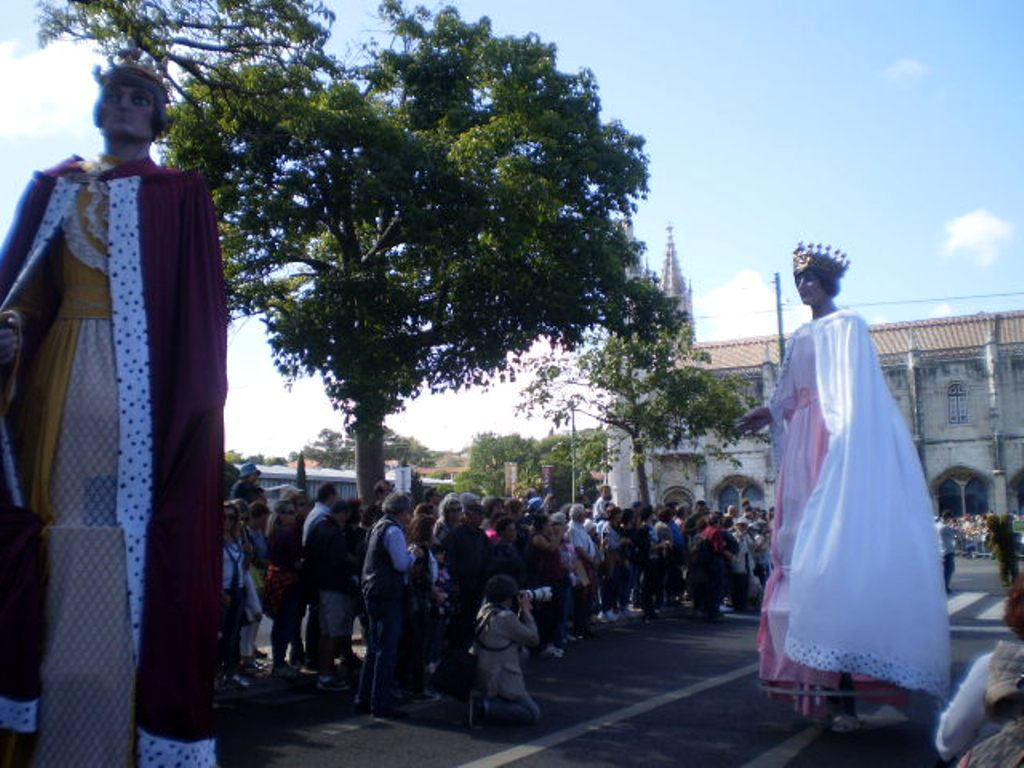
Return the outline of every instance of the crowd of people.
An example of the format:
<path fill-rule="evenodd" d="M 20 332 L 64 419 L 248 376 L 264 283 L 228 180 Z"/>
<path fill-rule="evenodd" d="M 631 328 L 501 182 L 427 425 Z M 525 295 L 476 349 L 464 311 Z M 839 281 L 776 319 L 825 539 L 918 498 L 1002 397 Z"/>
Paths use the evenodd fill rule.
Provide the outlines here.
<path fill-rule="evenodd" d="M 603 487 L 594 503 L 559 504 L 534 492 L 507 498 L 450 493 L 444 496 L 429 488 L 419 505 L 382 480 L 369 503 L 341 498 L 332 483 L 320 486 L 312 506 L 297 488 L 269 504 L 257 482 L 256 467 L 246 466 L 224 505 L 224 621 L 221 634 L 219 687 L 247 687 L 262 670 L 289 681 L 314 671 L 320 691 L 347 691 L 358 681 L 356 708 L 380 716 L 398 716 L 400 701 L 437 698 L 430 681 L 447 649 L 469 649 L 479 638 L 478 617 L 489 581 L 499 574 L 519 590 L 530 590 L 537 637 L 535 654 L 560 660 L 574 642 L 592 637 L 595 623 L 610 623 L 627 615 L 653 622 L 664 607 L 687 605 L 692 614 L 714 622 L 723 612 L 756 609 L 769 569 L 770 513 L 747 502 L 719 512 L 698 501 L 694 508 L 672 504 L 654 508 L 638 503 L 624 508 L 612 503 L 610 488 Z M 272 620 L 269 660 L 255 642 L 264 615 Z M 362 659 L 352 648 L 357 618 L 367 650 Z"/>

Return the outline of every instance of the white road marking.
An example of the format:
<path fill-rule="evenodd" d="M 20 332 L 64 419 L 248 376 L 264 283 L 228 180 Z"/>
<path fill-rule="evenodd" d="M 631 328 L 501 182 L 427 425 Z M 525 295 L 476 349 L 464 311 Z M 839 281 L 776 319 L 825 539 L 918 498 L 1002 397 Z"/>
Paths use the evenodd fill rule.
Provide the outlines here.
<path fill-rule="evenodd" d="M 985 597 L 987 593 L 981 592 L 964 592 L 948 598 L 947 602 L 948 614 L 952 615 L 972 605 Z"/>
<path fill-rule="evenodd" d="M 1002 621 L 1005 613 L 1005 600 L 1001 600 L 977 616 L 977 619 L 983 621 Z"/>
<path fill-rule="evenodd" d="M 784 768 L 815 740 L 824 730 L 823 726 L 815 725 L 805 729 L 746 763 L 740 768 Z M 864 730 L 872 730 L 906 722 L 909 717 L 891 705 L 884 705 L 875 712 L 861 717 Z"/>
<path fill-rule="evenodd" d="M 821 726 L 815 725 L 807 728 L 743 765 L 741 768 L 783 768 L 818 737 L 824 730 Z"/>
<path fill-rule="evenodd" d="M 759 664 L 753 663 L 693 684 L 689 686 L 662 694 L 632 705 L 611 714 L 593 719 L 547 735 L 536 740 L 464 764 L 458 768 L 497 768 L 528 757 L 586 734 L 644 714 L 655 709 L 734 681 L 756 672 Z"/>

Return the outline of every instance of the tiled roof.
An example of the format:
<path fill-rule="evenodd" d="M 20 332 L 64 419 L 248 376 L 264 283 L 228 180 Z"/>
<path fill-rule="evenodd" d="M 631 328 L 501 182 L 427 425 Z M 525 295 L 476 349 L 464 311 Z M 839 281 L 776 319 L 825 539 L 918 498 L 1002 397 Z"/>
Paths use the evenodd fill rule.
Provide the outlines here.
<path fill-rule="evenodd" d="M 995 334 L 996 342 L 1002 344 L 1024 344 L 1024 311 L 1016 312 L 988 313 L 895 323 L 871 325 L 871 332 L 880 355 L 906 354 L 912 348 L 922 352 L 934 352 L 982 347 Z M 697 348 L 711 355 L 710 369 L 738 369 L 758 367 L 768 360 L 776 364 L 779 358 L 777 336 L 763 336 L 719 342 L 697 343 Z"/>

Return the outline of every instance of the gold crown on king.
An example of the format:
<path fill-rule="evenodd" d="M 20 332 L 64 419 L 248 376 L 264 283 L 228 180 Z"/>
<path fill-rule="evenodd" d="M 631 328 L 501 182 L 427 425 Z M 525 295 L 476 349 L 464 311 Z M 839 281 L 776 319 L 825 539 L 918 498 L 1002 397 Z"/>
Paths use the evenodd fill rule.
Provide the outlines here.
<path fill-rule="evenodd" d="M 842 277 L 848 269 L 850 263 L 847 255 L 837 248 L 833 250 L 832 246 L 812 243 L 805 244 L 800 241 L 793 252 L 793 272 L 797 274 L 807 269 L 812 268 L 836 278 Z"/>
<path fill-rule="evenodd" d="M 166 101 L 167 85 L 167 79 L 166 62 L 156 62 L 156 66 L 148 63 L 144 60 L 142 50 L 135 48 L 119 50 L 115 57 L 109 60 L 109 66 L 108 70 L 102 70 L 98 65 L 94 67 L 93 72 L 94 77 L 101 86 L 105 86 L 116 73 L 126 73 L 157 86 L 164 94 Z"/>

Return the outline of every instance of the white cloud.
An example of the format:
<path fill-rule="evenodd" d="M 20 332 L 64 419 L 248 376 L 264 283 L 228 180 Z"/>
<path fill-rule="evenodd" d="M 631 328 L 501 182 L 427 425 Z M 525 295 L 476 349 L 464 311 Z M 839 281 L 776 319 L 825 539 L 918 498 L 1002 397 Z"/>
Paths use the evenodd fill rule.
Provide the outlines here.
<path fill-rule="evenodd" d="M 946 224 L 946 239 L 942 247 L 943 254 L 948 258 L 956 256 L 965 256 L 982 268 L 990 267 L 998 259 L 1002 248 L 1012 237 L 1014 227 L 1011 223 L 1001 219 L 987 210 L 980 208 L 976 210 L 953 219 Z"/>
<path fill-rule="evenodd" d="M 696 336 L 698 341 L 716 341 L 775 334 L 777 330 L 775 288 L 770 282 L 766 282 L 758 272 L 747 269 L 737 273 L 726 283 L 705 293 L 695 296 Z M 791 310 L 801 313 L 799 323 L 810 317 L 806 308 L 786 307 L 786 328 L 792 331 L 796 318 Z"/>
<path fill-rule="evenodd" d="M 929 67 L 917 60 L 912 58 L 902 58 L 897 61 L 885 69 L 883 73 L 886 79 L 891 82 L 903 85 L 908 85 L 918 81 L 925 77 L 930 71 Z"/>
<path fill-rule="evenodd" d="M 943 302 L 932 309 L 929 313 L 929 318 L 935 318 L 948 317 L 953 314 L 953 310 L 951 306 L 948 302 Z"/>
<path fill-rule="evenodd" d="M 16 138 L 90 134 L 94 132 L 91 115 L 98 88 L 91 74 L 94 66 L 103 60 L 84 46 L 68 42 L 56 42 L 42 49 L 22 53 L 18 41 L 0 41 L 0 101 L 4 106 L 4 118 L 0 123 L 0 138 Z"/>

